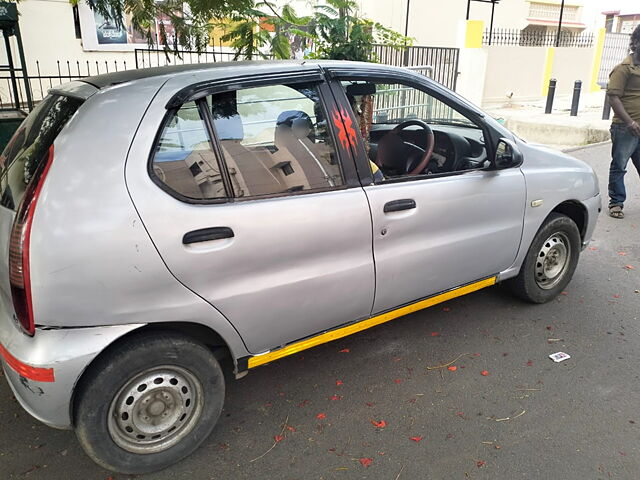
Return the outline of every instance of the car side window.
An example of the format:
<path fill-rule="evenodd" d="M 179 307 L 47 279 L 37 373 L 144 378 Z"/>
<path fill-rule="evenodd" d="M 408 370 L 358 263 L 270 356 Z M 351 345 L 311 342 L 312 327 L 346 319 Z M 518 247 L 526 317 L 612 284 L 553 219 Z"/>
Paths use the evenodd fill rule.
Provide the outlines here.
<path fill-rule="evenodd" d="M 487 158 L 483 130 L 471 120 L 450 106 L 424 91 L 407 84 L 364 81 L 355 79 L 342 81 L 345 93 L 352 108 L 369 158 L 373 178 L 375 183 L 398 179 L 423 178 L 423 175 L 446 174 L 483 167 Z"/>
<path fill-rule="evenodd" d="M 171 115 L 165 125 L 155 149 L 152 162 L 152 166 L 155 177 L 171 190 L 186 198 L 200 200 L 218 199 L 227 197 L 217 159 L 215 155 L 203 120 L 197 106 L 193 101 L 183 105 Z"/>
<path fill-rule="evenodd" d="M 234 90 L 212 95 L 207 100 L 213 116 L 213 123 L 230 177 L 235 198 L 256 197 L 303 191 L 317 191 L 336 188 L 345 184 L 327 122 L 327 117 L 316 84 L 286 85 L 282 84 Z"/>

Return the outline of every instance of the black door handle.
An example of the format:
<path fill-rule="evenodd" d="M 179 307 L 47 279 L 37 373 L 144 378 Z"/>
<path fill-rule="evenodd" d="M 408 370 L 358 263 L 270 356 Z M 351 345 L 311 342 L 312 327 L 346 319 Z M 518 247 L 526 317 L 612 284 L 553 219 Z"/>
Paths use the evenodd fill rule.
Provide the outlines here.
<path fill-rule="evenodd" d="M 185 245 L 202 242 L 235 237 L 232 229 L 228 227 L 212 227 L 192 231 L 185 234 L 182 241 Z"/>
<path fill-rule="evenodd" d="M 400 199 L 402 200 L 397 200 L 389 202 L 384 205 L 384 213 L 387 213 L 400 211 L 414 209 L 416 208 L 416 204 L 415 200 L 411 199 Z"/>

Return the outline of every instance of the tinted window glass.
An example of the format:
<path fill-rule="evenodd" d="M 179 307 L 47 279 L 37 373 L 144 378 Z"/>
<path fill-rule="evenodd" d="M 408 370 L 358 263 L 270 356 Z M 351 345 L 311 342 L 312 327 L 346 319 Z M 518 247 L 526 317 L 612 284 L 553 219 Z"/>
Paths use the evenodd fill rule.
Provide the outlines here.
<path fill-rule="evenodd" d="M 333 188 L 343 185 L 343 179 L 333 144 L 327 128 L 326 117 L 316 85 L 274 85 L 227 92 L 211 96 L 210 101 L 215 127 L 230 175 L 235 197 L 248 197 Z"/>
<path fill-rule="evenodd" d="M 217 160 L 214 154 L 205 126 L 197 106 L 193 101 L 184 105 L 172 115 L 164 128 L 154 154 L 153 163 L 153 170 L 156 176 L 172 190 L 188 198 L 203 200 L 209 199 L 224 198 L 226 194 Z"/>
<path fill-rule="evenodd" d="M 59 133 L 82 103 L 80 99 L 57 95 L 50 95 L 45 98 L 29 115 L 19 127 L 0 157 L 0 167 L 2 171 L 0 182 L 0 205 L 15 210 L 20 202 L 28 184 L 36 171 L 46 157 L 48 150 Z"/>

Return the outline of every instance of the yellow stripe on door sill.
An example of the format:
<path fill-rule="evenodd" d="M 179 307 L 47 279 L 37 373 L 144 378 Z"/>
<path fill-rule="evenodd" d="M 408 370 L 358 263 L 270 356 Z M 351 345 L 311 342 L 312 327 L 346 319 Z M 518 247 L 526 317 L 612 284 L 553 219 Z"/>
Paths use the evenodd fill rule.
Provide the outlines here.
<path fill-rule="evenodd" d="M 451 299 L 465 295 L 496 284 L 496 276 L 451 290 L 417 302 L 356 323 L 317 335 L 308 339 L 297 342 L 274 351 L 254 356 L 248 359 L 248 368 L 250 369 L 325 343 L 348 336 L 373 327 Z"/>

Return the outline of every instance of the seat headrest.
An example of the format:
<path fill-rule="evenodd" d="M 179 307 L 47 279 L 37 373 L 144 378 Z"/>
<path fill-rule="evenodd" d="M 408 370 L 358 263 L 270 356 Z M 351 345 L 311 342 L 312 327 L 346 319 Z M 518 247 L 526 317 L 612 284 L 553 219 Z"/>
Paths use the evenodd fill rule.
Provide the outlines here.
<path fill-rule="evenodd" d="M 241 116 L 237 114 L 227 117 L 219 116 L 214 116 L 214 125 L 219 138 L 219 140 L 244 140 L 244 129 Z"/>

